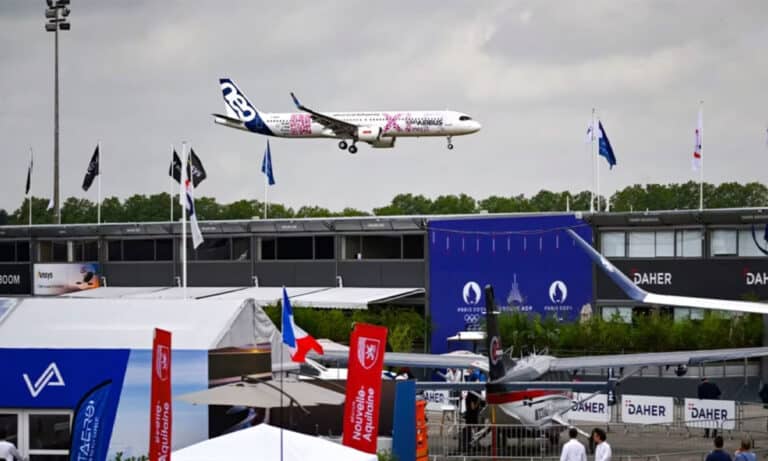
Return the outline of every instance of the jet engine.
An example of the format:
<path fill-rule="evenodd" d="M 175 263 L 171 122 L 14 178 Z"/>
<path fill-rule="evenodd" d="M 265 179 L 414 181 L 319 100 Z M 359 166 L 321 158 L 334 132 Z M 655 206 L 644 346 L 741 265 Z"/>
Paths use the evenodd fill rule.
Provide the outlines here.
<path fill-rule="evenodd" d="M 375 148 L 390 148 L 394 147 L 396 138 L 394 137 L 382 137 L 375 141 L 370 143 L 371 146 Z"/>
<path fill-rule="evenodd" d="M 379 141 L 382 131 L 381 127 L 369 127 L 364 126 L 357 128 L 357 140 L 372 143 Z"/>

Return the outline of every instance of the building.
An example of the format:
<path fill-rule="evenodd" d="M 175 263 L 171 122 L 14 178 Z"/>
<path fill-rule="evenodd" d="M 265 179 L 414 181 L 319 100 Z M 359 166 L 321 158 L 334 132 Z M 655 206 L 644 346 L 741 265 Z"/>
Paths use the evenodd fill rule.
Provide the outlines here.
<path fill-rule="evenodd" d="M 593 238 L 600 250 L 642 287 L 661 293 L 739 299 L 768 299 L 768 258 L 759 247 L 768 245 L 763 237 L 768 208 L 622 213 L 553 213 L 447 216 L 370 217 L 202 222 L 205 243 L 195 252 L 189 244 L 189 286 L 238 287 L 258 286 L 392 288 L 408 289 L 391 295 L 353 299 L 359 305 L 400 304 L 422 308 L 432 321 L 432 350 L 438 353 L 447 349 L 445 338 L 460 330 L 476 329 L 483 309 L 482 286 L 493 283 L 499 306 L 569 319 L 591 312 L 625 316 L 640 307 L 629 301 L 604 275 L 596 270 L 562 230 L 567 227 L 576 228 L 585 238 Z M 103 284 L 125 287 L 177 287 L 181 275 L 180 224 L 159 222 L 93 225 L 0 226 L 0 295 L 54 294 Z M 676 309 L 675 316 L 700 315 L 685 309 Z"/>

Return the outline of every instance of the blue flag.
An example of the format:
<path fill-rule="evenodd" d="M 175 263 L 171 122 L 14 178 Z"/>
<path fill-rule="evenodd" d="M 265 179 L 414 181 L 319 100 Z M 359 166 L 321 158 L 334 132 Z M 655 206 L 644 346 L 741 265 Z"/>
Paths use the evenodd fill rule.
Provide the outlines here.
<path fill-rule="evenodd" d="M 268 140 L 262 163 L 261 171 L 265 174 L 269 185 L 275 185 L 276 183 L 274 178 L 271 157 L 270 145 Z"/>
<path fill-rule="evenodd" d="M 616 158 L 613 151 L 611 144 L 603 127 L 601 122 L 597 122 L 599 123 L 599 132 L 598 136 L 599 140 L 599 155 L 605 157 L 611 169 L 616 165 Z"/>
<path fill-rule="evenodd" d="M 74 461 L 100 461 L 106 459 L 111 427 L 102 420 L 108 404 L 108 399 L 112 383 L 110 379 L 91 389 L 80 401 L 74 412 L 73 416 L 69 460 Z"/>

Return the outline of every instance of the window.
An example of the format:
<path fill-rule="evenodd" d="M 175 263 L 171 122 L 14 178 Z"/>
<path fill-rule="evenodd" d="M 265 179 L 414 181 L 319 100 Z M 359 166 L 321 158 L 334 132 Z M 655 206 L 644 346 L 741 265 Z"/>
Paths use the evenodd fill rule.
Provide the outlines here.
<path fill-rule="evenodd" d="M 122 241 L 116 240 L 114 241 L 108 241 L 107 248 L 108 251 L 107 258 L 110 261 L 123 261 L 122 250 Z"/>
<path fill-rule="evenodd" d="M 18 262 L 26 262 L 30 261 L 30 243 L 26 241 L 16 241 L 16 257 Z"/>
<path fill-rule="evenodd" d="M 657 231 L 655 234 L 655 257 L 675 257 L 675 231 Z"/>
<path fill-rule="evenodd" d="M 99 257 L 98 252 L 98 242 L 94 240 L 88 241 L 72 241 L 73 253 L 73 261 L 77 262 L 98 261 Z"/>
<path fill-rule="evenodd" d="M 0 243 L 0 262 L 16 262 L 16 247 L 15 242 L 11 241 L 4 241 Z"/>
<path fill-rule="evenodd" d="M 640 232 L 634 231 L 629 233 L 629 257 L 638 258 L 651 258 L 655 257 L 655 233 L 646 231 Z"/>
<path fill-rule="evenodd" d="M 274 238 L 260 238 L 261 252 L 261 260 L 274 260 L 276 257 L 276 249 L 275 245 L 276 241 Z"/>
<path fill-rule="evenodd" d="M 606 306 L 601 308 L 602 318 L 605 321 L 610 321 L 617 320 L 628 324 L 632 324 L 632 307 L 620 307 Z"/>
<path fill-rule="evenodd" d="M 315 239 L 315 259 L 335 259 L 335 238 L 332 236 L 316 236 Z"/>
<path fill-rule="evenodd" d="M 154 240 L 150 239 L 138 239 L 136 240 L 131 239 L 122 241 L 123 247 L 123 261 L 155 261 L 155 255 Z"/>
<path fill-rule="evenodd" d="M 211 261 L 230 260 L 231 256 L 231 239 L 227 238 L 206 238 L 196 250 L 189 239 L 187 250 L 189 258 L 201 261 Z"/>
<path fill-rule="evenodd" d="M 710 256 L 737 256 L 737 230 L 714 230 L 711 232 L 710 251 Z"/>
<path fill-rule="evenodd" d="M 362 240 L 361 236 L 346 236 L 345 238 L 344 255 L 345 259 L 362 259 Z"/>
<path fill-rule="evenodd" d="M 68 262 L 68 253 L 67 248 L 68 246 L 66 241 L 39 241 L 37 245 L 38 251 L 38 262 Z"/>
<path fill-rule="evenodd" d="M 362 241 L 363 253 L 363 257 L 367 259 L 401 259 L 401 236 L 363 236 Z"/>
<path fill-rule="evenodd" d="M 173 239 L 159 239 L 155 241 L 156 251 L 156 260 L 161 261 L 169 261 L 173 260 Z"/>
<path fill-rule="evenodd" d="M 277 240 L 277 260 L 309 260 L 313 259 L 313 241 L 312 237 L 279 237 Z"/>
<path fill-rule="evenodd" d="M 676 256 L 681 257 L 702 257 L 702 230 L 678 230 L 676 233 Z"/>
<path fill-rule="evenodd" d="M 461 121 L 469 121 L 473 119 L 469 116 L 463 115 L 459 117 L 460 122 Z"/>
<path fill-rule="evenodd" d="M 251 259 L 251 241 L 249 237 L 237 237 L 232 239 L 232 244 L 233 250 L 232 255 L 232 259 L 236 261 L 246 261 Z"/>
<path fill-rule="evenodd" d="M 424 259 L 424 235 L 403 235 L 403 257 L 406 259 Z"/>
<path fill-rule="evenodd" d="M 625 232 L 605 232 L 601 234 L 601 251 L 604 256 L 609 257 L 626 257 L 625 248 Z"/>
<path fill-rule="evenodd" d="M 753 237 L 751 229 L 743 229 L 738 231 L 738 256 L 745 257 L 762 257 L 766 256 L 758 247 L 755 243 L 755 239 Z M 755 235 L 759 243 L 763 241 L 763 233 L 761 232 Z"/>

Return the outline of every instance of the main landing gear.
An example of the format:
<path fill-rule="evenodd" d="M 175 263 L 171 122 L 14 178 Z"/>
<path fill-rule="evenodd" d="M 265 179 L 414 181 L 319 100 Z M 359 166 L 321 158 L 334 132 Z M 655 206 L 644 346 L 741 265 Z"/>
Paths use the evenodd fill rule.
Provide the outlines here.
<path fill-rule="evenodd" d="M 447 138 L 447 148 L 448 150 L 452 150 L 454 147 L 454 145 L 452 143 L 452 138 L 453 137 L 449 136 Z"/>
<path fill-rule="evenodd" d="M 342 150 L 344 150 L 348 149 L 349 153 L 352 154 L 356 154 L 358 150 L 354 142 L 350 145 L 344 140 L 342 140 L 338 143 L 338 147 Z"/>

